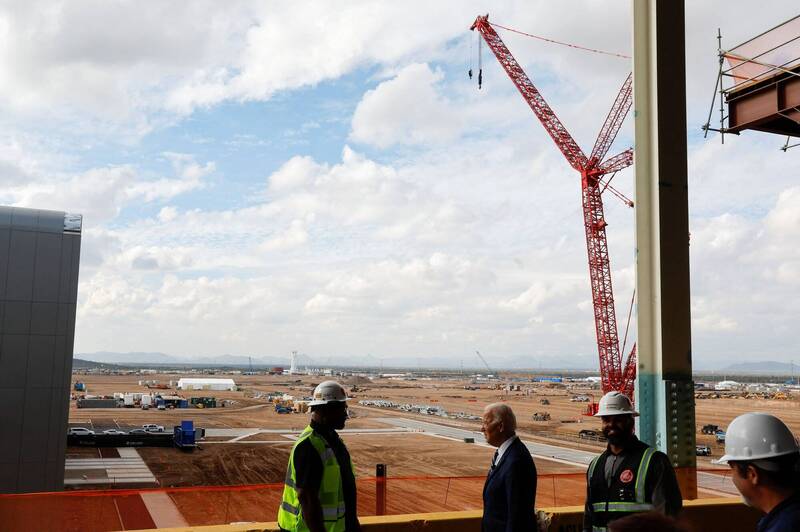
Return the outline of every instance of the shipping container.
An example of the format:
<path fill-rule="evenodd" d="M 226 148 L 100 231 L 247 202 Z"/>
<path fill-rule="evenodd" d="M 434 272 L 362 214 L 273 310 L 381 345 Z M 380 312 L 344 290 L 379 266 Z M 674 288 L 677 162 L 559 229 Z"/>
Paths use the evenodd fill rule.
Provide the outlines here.
<path fill-rule="evenodd" d="M 94 399 L 77 399 L 77 408 L 116 408 L 118 405 L 118 401 L 115 399 L 101 399 L 98 398 Z"/>

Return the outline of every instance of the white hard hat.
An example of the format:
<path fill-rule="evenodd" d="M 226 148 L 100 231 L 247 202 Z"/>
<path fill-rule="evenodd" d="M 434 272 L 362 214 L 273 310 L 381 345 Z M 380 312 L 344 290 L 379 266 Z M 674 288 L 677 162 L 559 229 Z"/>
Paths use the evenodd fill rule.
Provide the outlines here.
<path fill-rule="evenodd" d="M 605 394 L 600 401 L 598 411 L 594 416 L 597 417 L 619 415 L 625 415 L 640 416 L 633 407 L 631 400 L 624 394 L 618 391 L 612 391 Z"/>
<path fill-rule="evenodd" d="M 729 461 L 751 461 L 778 457 L 798 452 L 798 443 L 789 428 L 778 418 L 770 414 L 762 413 L 746 413 L 735 418 L 730 424 L 725 435 L 725 455 L 715 463 L 725 464 Z"/>
<path fill-rule="evenodd" d="M 338 382 L 331 380 L 320 383 L 315 389 L 313 395 L 313 400 L 308 403 L 309 406 L 323 405 L 332 402 L 343 402 L 349 400 L 343 387 Z"/>

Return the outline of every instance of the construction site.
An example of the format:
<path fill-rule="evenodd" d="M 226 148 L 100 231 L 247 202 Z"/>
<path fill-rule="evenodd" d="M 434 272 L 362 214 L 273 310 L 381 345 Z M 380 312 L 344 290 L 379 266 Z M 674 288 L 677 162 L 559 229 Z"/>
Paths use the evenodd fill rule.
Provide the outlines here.
<path fill-rule="evenodd" d="M 431 377 L 419 372 L 405 377 L 341 377 L 352 398 L 349 406 L 350 418 L 342 435 L 352 452 L 359 476 L 374 476 L 376 463 L 386 464 L 391 477 L 453 477 L 482 475 L 491 449 L 481 442 L 480 417 L 486 404 L 504 401 L 517 413 L 519 433 L 551 450 L 536 456 L 538 471 L 545 474 L 583 472 L 582 463 L 559 457 L 556 448 L 596 451 L 605 447 L 598 419 L 585 414 L 592 400 L 601 393 L 599 388 L 579 379 L 556 382 L 533 382 L 536 377 L 513 374 L 490 383 L 475 384 L 474 379 Z M 84 427 L 98 433 L 107 430 L 129 431 L 150 424 L 171 428 L 187 418 L 206 431 L 200 443 L 202 449 L 186 455 L 166 446 L 138 449 L 159 487 L 175 487 L 282 482 L 293 434 L 302 430 L 308 422 L 306 403 L 322 377 L 300 375 L 290 376 L 250 375 L 237 377 L 237 391 L 215 392 L 217 400 L 229 405 L 222 408 L 143 410 L 139 408 L 77 409 L 75 400 L 70 408 L 70 428 Z M 800 431 L 800 390 L 781 385 L 784 392 L 757 394 L 743 391 L 697 392 L 697 445 L 710 447 L 708 456 L 698 456 L 698 468 L 726 470 L 710 461 L 722 455 L 724 446 L 713 433 L 704 435 L 701 427 L 712 424 L 723 430 L 734 417 L 754 409 L 776 412 L 792 427 Z M 66 483 L 74 489 L 111 483 L 125 487 L 133 486 L 123 478 L 84 478 L 87 472 L 77 469 L 78 460 L 91 455 L 98 458 L 98 450 L 72 446 L 67 448 L 67 458 L 72 460 Z M 137 377 L 82 375 L 80 380 L 97 393 L 120 389 L 139 390 Z M 565 497 L 583 497 L 581 490 L 574 493 L 560 492 Z M 186 397 L 207 392 L 196 391 Z M 168 381 L 169 375 L 157 375 Z M 480 497 L 472 503 L 480 506 Z"/>
<path fill-rule="evenodd" d="M 517 418 L 517 434 L 534 459 L 537 473 L 536 507 L 540 530 L 580 530 L 587 490 L 587 466 L 609 446 L 597 415 L 601 396 L 614 390 L 630 398 L 640 414 L 636 427 L 638 438 L 664 452 L 675 470 L 684 501 L 683 521 L 694 530 L 752 530 L 760 515 L 742 503 L 728 465 L 715 463 L 725 452 L 726 430 L 735 417 L 751 412 L 767 412 L 780 418 L 795 435 L 800 435 L 800 385 L 792 372 L 721 374 L 693 369 L 690 310 L 685 98 L 675 87 L 685 82 L 682 33 L 664 35 L 663 27 L 683 27 L 683 8 L 655 1 L 634 3 L 633 67 L 610 105 L 596 116 L 600 129 L 591 151 L 583 151 L 503 40 L 504 31 L 543 38 L 497 24 L 484 14 L 465 25 L 487 51 L 480 61 L 496 60 L 551 139 L 565 160 L 564 175 L 580 183 L 580 216 L 586 243 L 589 286 L 585 313 L 596 337 L 597 370 L 516 370 L 497 367 L 492 357 L 473 350 L 471 368 L 449 369 L 332 366 L 323 370 L 300 369 L 292 352 L 291 368 L 240 366 L 186 367 L 144 364 L 56 364 L 48 383 L 22 388 L 19 427 L 31 426 L 30 416 L 42 413 L 54 429 L 38 437 L 19 441 L 14 473 L 0 478 L 13 488 L 0 491 L 0 530 L 104 531 L 157 529 L 233 531 L 276 530 L 291 450 L 308 423 L 315 387 L 327 379 L 341 382 L 348 396 L 346 427 L 338 431 L 352 458 L 358 491 L 358 512 L 364 531 L 480 530 L 487 472 L 496 451 L 481 431 L 485 406 L 497 402 L 511 407 Z M 719 49 L 720 68 L 711 111 L 719 110 L 722 123 L 705 122 L 704 134 L 730 135 L 752 130 L 790 137 L 800 137 L 800 17 L 795 17 L 733 49 Z M 615 296 L 604 197 L 634 210 L 637 250 L 635 293 Z M 64 300 L 57 298 L 52 335 L 71 359 L 76 324 L 77 248 L 74 255 L 55 254 L 71 264 L 72 283 L 59 273 Z M 635 146 L 614 152 L 612 148 L 631 110 L 635 109 Z M 618 173 L 634 165 L 636 203 L 611 183 Z M 7 231 L 19 231 L 26 211 L 10 211 Z M 31 362 L 17 376 L 28 383 L 37 367 Z M 482 64 L 468 73 L 480 86 L 484 83 Z M 23 231 L 48 232 L 41 213 L 34 228 Z M 25 449 L 44 441 L 41 456 Z M 33 327 L 13 334 L 44 336 Z M 33 287 L 46 282 L 31 276 Z"/>
<path fill-rule="evenodd" d="M 87 390 L 70 401 L 69 431 L 111 432 L 123 439 L 109 445 L 74 441 L 66 448 L 65 495 L 50 495 L 75 509 L 107 507 L 108 520 L 96 520 L 96 530 L 139 527 L 190 526 L 273 520 L 281 496 L 288 457 L 296 437 L 308 422 L 307 404 L 316 385 L 327 377 L 312 375 L 271 375 L 265 371 L 247 376 L 235 370 L 235 390 L 176 390 L 160 383 L 178 382 L 175 372 L 163 374 L 148 372 L 146 381 L 134 370 L 75 373 L 73 386 Z M 537 504 L 550 507 L 581 505 L 585 495 L 585 468 L 589 460 L 606 447 L 598 419 L 587 414 L 601 391 L 597 378 L 569 375 L 506 373 L 489 377 L 484 374 L 446 376 L 429 371 L 404 372 L 383 376 L 378 372 L 355 375 L 346 370 L 335 370 L 351 396 L 347 425 L 340 433 L 352 456 L 359 484 L 359 513 L 365 516 L 451 511 L 480 511 L 486 466 L 493 452 L 480 433 L 480 417 L 486 404 L 501 401 L 513 407 L 518 419 L 518 434 L 533 453 L 539 477 Z M 794 430 L 800 431 L 800 388 L 788 384 L 759 385 L 765 392 L 741 390 L 713 391 L 718 382 L 698 380 L 695 393 L 698 499 L 737 497 L 727 467 L 712 463 L 724 453 L 724 440 L 719 436 L 734 417 L 754 409 L 777 413 Z M 77 408 L 83 394 L 112 396 L 122 390 L 131 395 L 146 395 L 154 390 L 192 406 L 142 409 L 141 404 L 108 408 Z M 171 444 L 172 428 L 189 419 L 203 434 L 190 451 Z M 136 437 L 143 426 L 170 434 L 166 444 L 141 443 Z M 218 407 L 210 408 L 191 399 L 212 394 Z M 207 382 L 226 381 L 217 369 Z M 143 502 L 129 505 L 132 493 Z"/>

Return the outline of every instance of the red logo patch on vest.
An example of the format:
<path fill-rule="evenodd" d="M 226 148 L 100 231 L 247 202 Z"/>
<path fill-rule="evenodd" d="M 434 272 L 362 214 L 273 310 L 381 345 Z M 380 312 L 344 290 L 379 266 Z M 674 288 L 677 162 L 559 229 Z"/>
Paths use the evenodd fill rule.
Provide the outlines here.
<path fill-rule="evenodd" d="M 620 481 L 624 483 L 628 483 L 632 481 L 633 479 L 633 474 L 632 470 L 628 469 L 625 469 L 620 475 Z"/>

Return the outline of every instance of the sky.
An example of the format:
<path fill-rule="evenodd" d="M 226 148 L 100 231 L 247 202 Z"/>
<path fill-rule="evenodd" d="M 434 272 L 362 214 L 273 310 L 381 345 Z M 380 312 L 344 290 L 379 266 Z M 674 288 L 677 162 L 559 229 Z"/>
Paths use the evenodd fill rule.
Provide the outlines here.
<path fill-rule="evenodd" d="M 488 49 L 482 48 L 483 87 L 466 75 L 479 64 L 477 36 L 468 30 L 476 15 L 490 11 L 490 21 L 545 37 L 623 54 L 631 54 L 631 2 L 622 1 L 448 1 L 166 2 L 25 0 L 0 3 L 0 204 L 60 210 L 84 215 L 75 353 L 155 351 L 181 356 L 236 354 L 285 358 L 295 349 L 313 360 L 344 364 L 414 361 L 421 365 L 478 365 L 475 349 L 497 366 L 546 367 L 566 361 L 596 366 L 596 350 L 580 203 L 580 183 Z M 727 48 L 797 14 L 794 1 L 772 1 L 765 10 L 742 0 L 687 2 L 686 35 L 693 351 L 696 368 L 753 360 L 800 361 L 795 333 L 800 304 L 800 149 L 779 151 L 785 139 L 760 133 L 702 138 L 717 72 L 717 27 Z M 500 30 L 501 37 L 584 150 L 588 151 L 631 64 L 629 60 L 561 47 Z M 624 328 L 634 284 L 633 211 L 609 194 L 605 201 L 618 320 Z M 632 121 L 629 117 L 610 153 L 632 146 Z M 632 198 L 633 170 L 617 174 L 614 185 Z"/>

